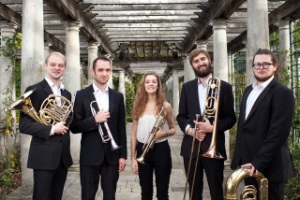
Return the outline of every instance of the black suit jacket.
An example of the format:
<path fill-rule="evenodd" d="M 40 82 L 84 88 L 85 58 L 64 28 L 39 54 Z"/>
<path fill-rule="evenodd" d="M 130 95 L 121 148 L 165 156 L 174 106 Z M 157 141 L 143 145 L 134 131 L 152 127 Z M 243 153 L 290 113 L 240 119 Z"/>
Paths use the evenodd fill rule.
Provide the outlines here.
<path fill-rule="evenodd" d="M 245 117 L 246 104 L 248 96 L 252 90 L 252 85 L 247 87 L 244 93 L 241 105 L 235 151 L 231 166 L 233 170 L 240 164 L 251 163 L 257 170 L 261 172 L 271 181 L 277 182 L 280 181 L 285 181 L 295 176 L 295 171 L 291 155 L 288 146 L 287 141 L 290 131 L 294 110 L 294 99 L 292 91 L 275 80 L 274 78 L 256 100 L 246 120 Z"/>
<path fill-rule="evenodd" d="M 107 122 L 112 134 L 115 141 L 122 148 L 112 151 L 110 149 L 111 146 L 110 141 L 105 144 L 102 142 L 100 134 L 94 117 L 91 112 L 90 103 L 95 100 L 93 85 L 91 85 L 84 89 L 77 92 L 74 107 L 74 116 L 70 128 L 73 133 L 82 133 L 81 145 L 80 160 L 80 165 L 100 165 L 103 161 L 105 154 L 110 164 L 119 164 L 119 158 L 127 159 L 126 127 L 125 122 L 125 115 L 124 98 L 122 94 L 109 88 L 109 107 L 110 117 Z"/>
<path fill-rule="evenodd" d="M 216 145 L 217 149 L 222 156 L 226 157 L 225 142 L 225 136 L 224 131 L 228 130 L 235 124 L 236 120 L 233 104 L 234 103 L 233 98 L 232 87 L 228 82 L 221 81 L 221 86 L 219 104 L 219 110 L 217 128 L 217 138 Z M 179 113 L 177 117 L 178 124 L 183 132 L 185 133 L 185 128 L 189 123 L 193 129 L 195 125 L 193 121 L 196 119 L 196 114 L 200 114 L 200 108 L 198 94 L 198 78 L 190 81 L 183 84 L 181 92 L 181 96 L 179 106 Z M 191 136 L 184 134 L 184 136 L 181 148 L 181 156 L 188 158 L 190 157 L 191 150 L 193 138 Z M 207 134 L 201 145 L 201 154 L 206 152 L 210 146 L 212 134 Z M 195 145 L 195 149 L 198 149 L 199 142 L 196 139 Z M 192 158 L 193 157 L 194 159 L 197 155 L 197 151 L 194 150 Z"/>
<path fill-rule="evenodd" d="M 27 167 L 29 168 L 36 169 L 53 170 L 57 168 L 59 163 L 62 155 L 64 166 L 67 167 L 72 166 L 72 160 L 70 152 L 70 138 L 69 131 L 63 135 L 59 135 L 55 134 L 50 137 L 51 125 L 46 125 L 36 122 L 29 116 L 21 112 L 20 117 L 19 127 L 21 133 L 32 135 L 32 138 L 29 151 Z M 51 88 L 45 79 L 44 80 L 34 85 L 28 87 L 25 91 L 26 92 L 32 89 L 36 88 L 35 92 L 30 96 L 33 106 L 38 113 L 43 102 L 49 95 L 53 93 Z M 71 102 L 71 94 L 67 90 L 63 90 L 61 95 L 65 97 Z"/>

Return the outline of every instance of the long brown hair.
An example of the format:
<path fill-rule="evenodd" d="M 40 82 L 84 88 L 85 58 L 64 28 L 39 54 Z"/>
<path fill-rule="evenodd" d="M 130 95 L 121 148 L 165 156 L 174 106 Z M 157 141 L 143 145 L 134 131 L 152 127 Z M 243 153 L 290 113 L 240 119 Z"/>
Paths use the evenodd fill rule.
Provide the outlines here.
<path fill-rule="evenodd" d="M 140 81 L 139 84 L 136 95 L 135 102 L 133 107 L 132 114 L 134 120 L 138 120 L 143 114 L 147 103 L 148 101 L 148 95 L 145 90 L 145 80 L 148 75 L 153 75 L 156 77 L 158 85 L 158 89 L 156 93 L 156 103 L 155 114 L 158 114 L 160 111 L 163 105 L 166 100 L 165 95 L 163 90 L 161 81 L 158 75 L 154 72 L 149 72 L 145 74 Z"/>

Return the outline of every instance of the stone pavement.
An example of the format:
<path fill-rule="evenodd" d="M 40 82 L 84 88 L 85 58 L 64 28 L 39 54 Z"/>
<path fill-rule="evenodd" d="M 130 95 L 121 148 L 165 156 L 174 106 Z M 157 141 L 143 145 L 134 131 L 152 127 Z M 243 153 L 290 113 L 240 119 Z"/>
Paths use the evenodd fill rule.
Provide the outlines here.
<path fill-rule="evenodd" d="M 185 183 L 186 179 L 183 164 L 183 160 L 180 154 L 180 150 L 182 138 L 182 133 L 176 124 L 176 134 L 168 139 L 171 147 L 172 165 L 172 172 L 171 176 L 169 192 L 170 200 L 182 200 L 184 195 Z M 131 172 L 130 155 L 130 143 L 131 139 L 132 123 L 128 123 L 126 127 L 127 131 L 127 137 L 128 157 L 125 170 L 119 174 L 120 175 L 117 187 L 116 198 L 118 200 L 137 200 L 141 199 L 139 180 L 138 176 Z M 80 183 L 79 172 L 69 172 L 65 186 L 63 197 L 63 200 L 81 200 L 81 188 Z M 21 192 L 21 188 L 20 188 L 6 198 L 6 200 L 21 200 L 32 199 L 28 198 L 22 197 Z M 208 186 L 206 180 L 205 183 L 203 196 L 203 200 L 210 200 L 210 196 Z M 225 170 L 224 175 L 224 185 L 233 171 L 231 170 Z M 98 200 L 102 199 L 102 191 L 99 185 L 99 190 L 96 199 Z M 154 194 L 154 199 L 156 199 L 156 194 Z M 186 198 L 188 199 L 188 194 Z"/>

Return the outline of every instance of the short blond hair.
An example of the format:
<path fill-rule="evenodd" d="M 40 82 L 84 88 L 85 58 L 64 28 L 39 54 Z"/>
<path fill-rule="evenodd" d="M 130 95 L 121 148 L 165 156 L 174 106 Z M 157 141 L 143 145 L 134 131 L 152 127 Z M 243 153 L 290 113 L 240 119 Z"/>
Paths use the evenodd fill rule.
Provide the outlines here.
<path fill-rule="evenodd" d="M 60 57 L 64 60 L 65 66 L 66 64 L 66 58 L 62 53 L 58 52 L 53 52 L 51 53 L 47 56 L 45 60 L 45 64 L 49 64 L 48 63 L 49 58 L 53 55 L 56 55 Z"/>

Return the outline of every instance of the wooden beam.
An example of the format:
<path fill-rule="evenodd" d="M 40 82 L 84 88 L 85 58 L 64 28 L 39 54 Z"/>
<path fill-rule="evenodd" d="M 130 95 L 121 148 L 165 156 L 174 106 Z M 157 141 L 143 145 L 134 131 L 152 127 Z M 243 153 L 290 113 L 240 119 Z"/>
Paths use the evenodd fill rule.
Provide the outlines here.
<path fill-rule="evenodd" d="M 9 22 L 16 24 L 21 30 L 22 26 L 22 16 L 5 5 L 1 3 L 0 4 L 0 16 L 7 20 Z M 57 51 L 64 52 L 65 52 L 65 45 L 62 41 L 55 37 L 51 34 L 45 31 L 44 32 L 44 40 L 45 42 L 49 42 L 52 44 L 51 48 Z"/>
<path fill-rule="evenodd" d="M 143 10 L 191 10 L 197 8 L 198 3 L 196 4 L 180 4 L 182 3 L 174 4 L 158 4 L 148 5 L 142 4 L 122 5 L 105 5 L 101 3 L 103 2 L 98 2 L 93 9 L 93 11 L 124 11 Z"/>
<path fill-rule="evenodd" d="M 6 20 L 7 21 L 15 24 L 20 27 L 22 27 L 22 16 L 8 7 L 2 3 L 0 3 L 0 16 Z"/>
<path fill-rule="evenodd" d="M 57 51 L 59 51 L 63 53 L 67 52 L 66 51 L 66 47 L 65 43 L 64 43 L 51 34 L 45 31 L 44 32 L 44 41 L 46 42 L 50 42 L 51 44 L 51 49 L 53 49 Z"/>
<path fill-rule="evenodd" d="M 271 25 L 277 22 L 282 19 L 283 19 L 294 12 L 298 11 L 300 8 L 300 1 L 298 0 L 291 0 L 287 1 L 282 5 L 269 14 L 269 25 Z"/>
<path fill-rule="evenodd" d="M 217 19 L 223 12 L 233 0 L 220 0 L 216 2 L 215 2 L 211 8 L 207 10 L 207 14 L 203 20 L 204 22 L 204 24 L 197 27 L 196 31 L 191 36 L 186 43 L 185 47 L 183 50 L 184 53 L 186 53 L 190 51 L 194 45 L 196 40 L 197 40 L 202 37 L 209 26 L 213 19 Z"/>
<path fill-rule="evenodd" d="M 79 6 L 74 0 L 44 0 L 45 3 L 50 7 L 56 4 L 57 3 L 59 5 L 64 8 L 64 9 L 72 19 L 76 21 L 76 20 L 80 21 L 84 29 L 89 33 L 91 38 L 95 41 L 101 42 L 100 43 L 103 48 L 107 53 L 112 54 L 113 50 L 112 49 L 108 44 L 103 37 L 97 30 L 94 25 L 88 18 L 80 8 Z M 55 12 L 59 15 L 60 10 L 56 9 Z M 55 4 L 53 1 L 57 2 Z"/>
<path fill-rule="evenodd" d="M 290 15 L 300 9 L 300 1 L 298 0 L 289 0 L 273 11 L 274 12 L 269 13 L 269 26 L 271 26 L 278 21 Z M 243 41 L 245 41 L 247 37 L 247 31 L 245 31 L 240 34 L 240 35 L 230 42 L 227 44 L 228 51 L 234 51 L 239 50 L 245 46 L 243 43 Z"/>

